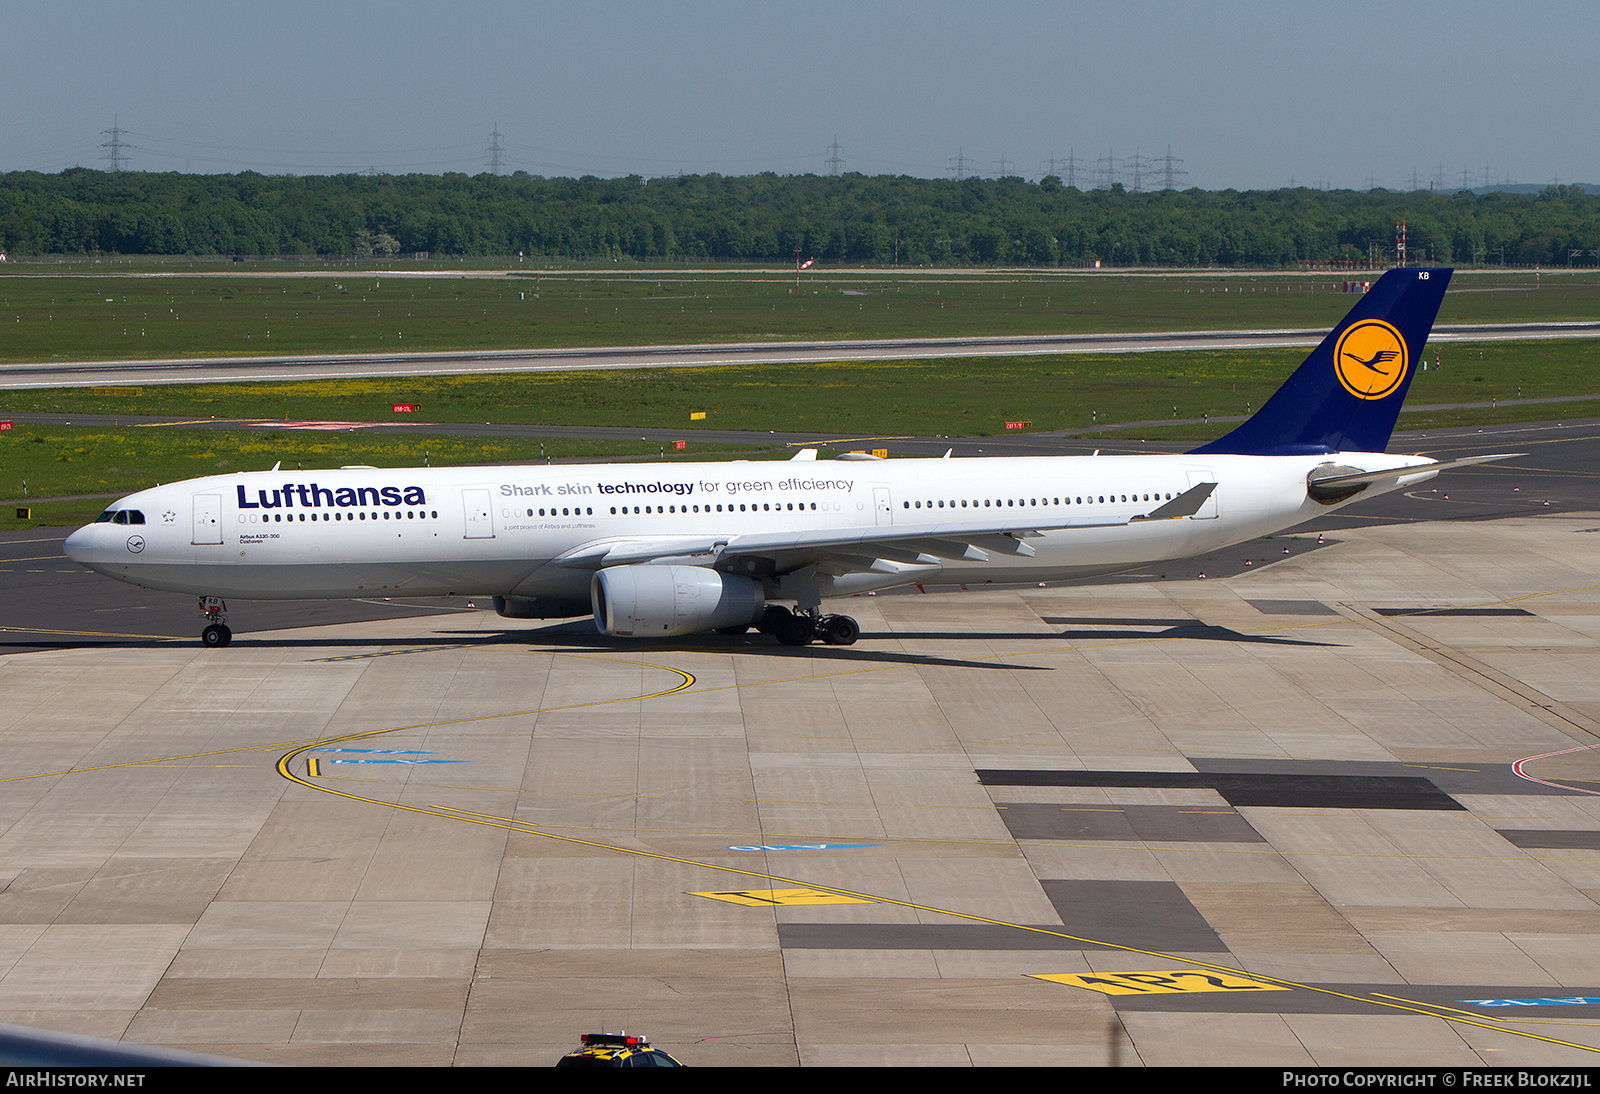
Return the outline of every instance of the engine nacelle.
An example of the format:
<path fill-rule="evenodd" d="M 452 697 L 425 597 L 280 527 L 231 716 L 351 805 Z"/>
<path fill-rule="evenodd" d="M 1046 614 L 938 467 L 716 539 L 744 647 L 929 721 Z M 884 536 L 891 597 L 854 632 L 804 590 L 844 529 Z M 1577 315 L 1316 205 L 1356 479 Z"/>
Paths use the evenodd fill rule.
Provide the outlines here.
<path fill-rule="evenodd" d="M 723 627 L 755 625 L 764 613 L 765 599 L 761 584 L 749 578 L 728 575 L 706 567 L 637 565 L 600 569 L 591 581 L 591 599 L 596 624 L 602 634 L 623 637 L 667 637 L 685 635 Z"/>
<path fill-rule="evenodd" d="M 494 608 L 500 617 L 524 619 L 568 618 L 585 614 L 589 606 L 580 600 L 561 600 L 544 597 L 506 596 L 495 595 L 493 599 Z"/>

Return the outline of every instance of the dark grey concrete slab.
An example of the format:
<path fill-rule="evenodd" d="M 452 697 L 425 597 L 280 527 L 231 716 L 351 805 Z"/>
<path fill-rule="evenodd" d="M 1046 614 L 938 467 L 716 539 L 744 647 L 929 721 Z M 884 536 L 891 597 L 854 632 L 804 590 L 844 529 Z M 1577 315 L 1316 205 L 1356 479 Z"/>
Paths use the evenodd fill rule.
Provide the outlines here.
<path fill-rule="evenodd" d="M 779 944 L 785 949 L 1018 951 L 1053 951 L 1082 949 L 1084 942 L 1061 936 L 1066 929 L 1058 924 L 1040 924 L 1041 930 L 1055 933 L 1040 933 L 984 924 L 846 923 L 779 923 L 778 929 Z"/>
<path fill-rule="evenodd" d="M 1120 805 L 1060 805 L 1017 802 L 996 803 L 1009 832 L 1017 839 L 1118 840 L 1166 843 L 1260 843 L 1266 841 L 1244 818 L 1232 810 L 1199 806 Z"/>
<path fill-rule="evenodd" d="M 1176 883 L 1159 881 L 1090 880 L 1059 880 L 1041 879 L 1040 884 L 1061 918 L 1066 933 L 1111 944 L 1170 952 L 1226 953 L 1229 949 Z"/>
<path fill-rule="evenodd" d="M 1307 600 L 1247 599 L 1247 603 L 1265 615 L 1323 616 L 1338 615 L 1337 610 L 1318 601 Z"/>
<path fill-rule="evenodd" d="M 1548 830 L 1526 829 L 1496 829 L 1497 833 L 1517 847 L 1533 849 L 1559 849 L 1600 850 L 1600 830 Z"/>
<path fill-rule="evenodd" d="M 1117 787 L 1126 788 L 1213 789 L 1234 806 L 1318 806 L 1338 808 L 1456 810 L 1464 808 L 1427 779 L 1415 776 L 1277 773 L 1262 772 L 1096 771 L 1011 769 L 977 771 L 980 781 L 987 786 Z"/>

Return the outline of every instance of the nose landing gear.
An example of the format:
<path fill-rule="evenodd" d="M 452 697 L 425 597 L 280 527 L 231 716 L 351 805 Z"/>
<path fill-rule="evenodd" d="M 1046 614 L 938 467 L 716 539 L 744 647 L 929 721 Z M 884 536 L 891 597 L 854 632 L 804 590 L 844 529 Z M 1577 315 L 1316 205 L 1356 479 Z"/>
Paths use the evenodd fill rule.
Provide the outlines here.
<path fill-rule="evenodd" d="M 201 613 L 208 622 L 201 634 L 202 644 L 208 648 L 219 648 L 227 646 L 231 642 L 232 634 L 231 630 L 226 624 L 226 606 L 224 601 L 216 597 L 200 597 L 199 604 Z"/>

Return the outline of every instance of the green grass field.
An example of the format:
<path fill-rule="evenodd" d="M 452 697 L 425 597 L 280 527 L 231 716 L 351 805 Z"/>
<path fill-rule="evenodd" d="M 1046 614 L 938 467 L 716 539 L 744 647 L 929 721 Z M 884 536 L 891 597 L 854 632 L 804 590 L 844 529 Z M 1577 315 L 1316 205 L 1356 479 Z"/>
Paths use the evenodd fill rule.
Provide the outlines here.
<path fill-rule="evenodd" d="M 423 421 L 653 427 L 683 429 L 793 430 L 828 433 L 981 436 L 1003 433 L 1006 421 L 1029 420 L 1035 430 L 1084 429 L 1098 423 L 1240 414 L 1261 405 L 1305 356 L 1299 349 L 1097 355 L 1058 355 L 852 363 L 295 382 L 151 386 L 132 394 L 98 394 L 84 388 L 0 392 L 0 413 L 49 412 L 352 421 L 394 420 L 393 403 L 421 404 L 415 418 Z M 1600 340 L 1451 344 L 1429 351 L 1428 370 L 1416 372 L 1407 403 L 1418 404 L 1600 394 Z M 1536 408 L 1521 408 L 1537 418 L 1548 414 Z M 689 420 L 695 411 L 706 412 L 704 421 Z"/>
<path fill-rule="evenodd" d="M 161 275 L 77 276 L 0 274 L 0 361 L 90 360 L 874 338 L 1331 326 L 1353 303 L 1338 275 L 1168 276 L 1034 272 L 934 273 L 896 277 L 831 271 L 802 277 L 798 294 L 792 277 L 757 272 L 587 275 L 397 276 L 379 271 L 269 277 Z M 1544 275 L 1537 290 L 1532 273 L 1461 274 L 1446 302 L 1441 322 L 1590 319 L 1600 315 L 1600 274 Z"/>

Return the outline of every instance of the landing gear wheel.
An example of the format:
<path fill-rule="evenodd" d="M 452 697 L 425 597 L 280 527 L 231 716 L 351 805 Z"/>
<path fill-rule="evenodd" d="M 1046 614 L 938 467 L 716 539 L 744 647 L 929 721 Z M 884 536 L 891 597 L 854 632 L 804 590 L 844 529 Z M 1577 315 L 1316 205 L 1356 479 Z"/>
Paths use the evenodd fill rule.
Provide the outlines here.
<path fill-rule="evenodd" d="M 786 621 L 795 618 L 794 614 L 789 609 L 776 605 L 767 605 L 761 619 L 756 625 L 759 632 L 774 635 L 780 634 L 780 629 Z"/>
<path fill-rule="evenodd" d="M 852 617 L 841 615 L 832 615 L 823 620 L 821 627 L 821 637 L 824 642 L 831 645 L 847 646 L 856 643 L 860 632 L 859 624 Z"/>
<path fill-rule="evenodd" d="M 224 624 L 211 624 L 204 628 L 201 636 L 202 644 L 208 648 L 217 648 L 226 647 L 231 641 L 232 636 L 231 629 Z"/>
<path fill-rule="evenodd" d="M 777 639 L 781 644 L 799 647 L 809 644 L 815 635 L 815 626 L 809 617 L 790 613 L 789 618 L 783 621 L 775 632 Z"/>

